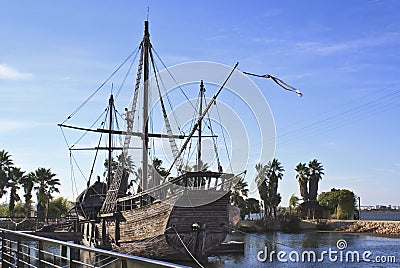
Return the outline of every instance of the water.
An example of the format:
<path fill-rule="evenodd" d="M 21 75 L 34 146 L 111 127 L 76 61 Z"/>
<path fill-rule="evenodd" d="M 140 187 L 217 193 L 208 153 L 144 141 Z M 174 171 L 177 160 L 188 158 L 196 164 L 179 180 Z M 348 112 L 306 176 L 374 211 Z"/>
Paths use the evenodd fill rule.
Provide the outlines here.
<path fill-rule="evenodd" d="M 258 234 L 247 234 L 237 233 L 228 235 L 228 239 L 245 242 L 245 250 L 244 254 L 236 254 L 221 256 L 209 257 L 208 263 L 203 264 L 204 267 L 217 268 L 243 268 L 250 267 L 252 268 L 263 267 L 342 267 L 346 268 L 353 267 L 400 267 L 400 239 L 396 238 L 391 238 L 379 237 L 362 234 L 347 234 L 331 232 L 311 232 L 295 234 L 288 234 L 279 232 L 274 233 Z M 269 252 L 273 251 L 277 252 L 281 251 L 286 253 L 286 258 L 288 262 L 281 262 L 275 257 L 272 262 L 269 260 L 262 262 L 256 258 L 260 250 L 264 250 L 266 245 Z M 305 262 L 301 262 L 301 254 L 305 251 L 312 251 L 316 253 L 316 262 L 308 261 L 307 256 Z M 349 254 L 346 261 L 346 254 L 349 252 L 359 252 L 360 262 L 351 262 L 354 258 Z M 332 252 L 332 260 L 337 255 L 337 261 L 331 261 L 328 254 L 326 252 L 322 261 L 318 261 L 323 251 L 329 252 L 330 248 Z M 347 248 L 339 250 L 337 244 L 338 240 L 344 240 L 347 244 Z M 290 261 L 288 255 L 295 256 L 296 252 L 299 253 L 300 262 L 296 262 Z M 363 261 L 362 254 L 370 250 L 371 254 L 367 259 L 372 262 Z M 386 258 L 387 262 L 383 263 L 373 262 L 375 257 Z M 180 263 L 189 266 L 198 267 L 194 262 L 192 263 Z M 395 258 L 395 263 L 388 263 L 389 258 Z M 113 265 L 107 267 L 117 268 L 121 266 Z M 342 262 L 340 258 L 340 252 L 342 252 Z"/>
<path fill-rule="evenodd" d="M 361 220 L 379 220 L 396 221 L 400 221 L 400 212 L 390 211 L 361 211 Z"/>
<path fill-rule="evenodd" d="M 250 234 L 236 233 L 228 235 L 227 239 L 232 240 L 245 242 L 245 250 L 244 254 L 235 254 L 220 256 L 209 257 L 208 263 L 202 264 L 206 267 L 216 268 L 247 267 L 255 268 L 260 267 L 343 267 L 400 267 L 400 238 L 389 238 L 373 236 L 362 234 L 351 234 L 332 232 L 310 232 L 295 234 L 290 234 L 279 232 L 274 233 L 254 234 Z M 101 261 L 93 255 L 86 252 L 81 252 L 81 259 L 86 261 L 103 267 L 114 268 L 121 267 L 120 261 L 107 258 Z M 278 260 L 275 254 L 271 261 L 269 258 L 264 262 L 259 261 L 257 256 L 264 257 L 264 255 L 258 253 L 266 248 L 269 254 L 272 251 L 287 255 L 281 258 L 288 260 L 285 263 Z M 304 251 L 311 252 L 315 252 L 316 257 L 316 261 L 308 260 L 308 255 L 305 255 L 305 261 L 301 262 L 301 257 Z M 360 258 L 360 262 L 350 262 L 354 259 L 350 254 L 346 262 L 346 255 L 349 251 L 358 253 Z M 45 249 L 58 254 L 61 248 L 49 245 L 45 245 Z M 395 258 L 395 263 L 388 262 L 384 263 L 373 262 L 376 257 L 385 258 L 391 261 Z M 128 267 L 156 267 L 153 265 L 145 265 L 136 263 L 128 263 Z M 371 255 L 367 257 L 372 262 L 367 262 L 362 259 L 363 252 L 371 251 Z M 336 257 L 337 261 L 330 261 L 328 253 L 321 255 L 324 251 L 333 253 L 332 258 Z M 341 247 L 345 242 L 348 247 L 339 249 L 337 242 L 341 239 Z M 289 255 L 295 260 L 296 254 L 299 255 L 299 262 L 294 262 L 289 259 Z M 188 266 L 199 267 L 193 262 L 191 263 L 180 263 Z M 34 251 L 30 255 L 35 256 Z M 342 252 L 342 259 L 339 258 Z M 36 243 L 32 241 L 32 246 Z"/>
<path fill-rule="evenodd" d="M 218 268 L 225 267 L 314 267 L 395 267 L 400 267 L 400 239 L 379 237 L 366 235 L 347 234 L 330 232 L 314 232 L 295 234 L 278 233 L 256 234 L 236 234 L 230 235 L 231 240 L 242 241 L 246 243 L 244 255 L 236 255 L 216 257 L 210 258 L 207 267 L 214 267 Z M 257 254 L 267 246 L 268 252 L 274 251 L 276 252 L 280 251 L 285 252 L 287 263 L 278 261 L 275 257 L 272 262 L 269 259 L 264 262 L 257 260 Z M 293 262 L 288 258 L 291 253 L 294 260 L 297 252 L 301 259 L 303 251 L 312 251 L 316 253 L 316 262 L 309 262 L 306 255 L 306 262 Z M 362 254 L 367 251 L 371 251 L 371 256 L 365 259 L 374 261 L 376 256 L 383 260 L 394 257 L 397 263 L 379 263 L 367 262 L 362 260 Z M 350 251 L 359 251 L 360 263 L 351 262 L 354 258 L 349 254 L 346 263 L 346 254 Z M 347 248 L 339 251 L 337 241 L 343 239 L 347 244 Z M 323 254 L 323 259 L 320 263 L 319 260 L 323 251 L 329 252 L 330 248 L 332 252 L 332 260 L 337 256 L 336 261 L 331 261 L 327 253 Z M 342 259 L 340 259 L 340 252 L 342 252 Z M 336 254 L 332 251 L 338 251 Z M 262 253 L 261 257 L 265 256 Z"/>

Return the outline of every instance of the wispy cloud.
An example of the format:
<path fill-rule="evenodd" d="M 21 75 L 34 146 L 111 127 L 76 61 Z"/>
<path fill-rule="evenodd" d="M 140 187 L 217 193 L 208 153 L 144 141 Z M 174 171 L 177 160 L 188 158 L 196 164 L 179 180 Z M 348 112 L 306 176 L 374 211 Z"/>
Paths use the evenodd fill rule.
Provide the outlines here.
<path fill-rule="evenodd" d="M 328 146 L 335 146 L 338 144 L 336 142 L 332 141 L 328 142 L 326 142 L 325 145 Z"/>
<path fill-rule="evenodd" d="M 397 173 L 395 170 L 386 168 L 373 168 L 371 169 L 379 172 L 389 173 L 393 174 Z"/>
<path fill-rule="evenodd" d="M 272 44 L 283 43 L 286 41 L 283 39 L 274 38 L 262 37 L 254 37 L 250 39 L 254 42 L 266 44 Z"/>
<path fill-rule="evenodd" d="M 15 80 L 28 79 L 33 77 L 34 76 L 30 73 L 27 73 L 21 72 L 11 67 L 6 64 L 0 64 L 0 80 Z"/>
<path fill-rule="evenodd" d="M 2 126 L 0 129 L 0 134 L 12 133 L 16 131 L 19 131 L 32 128 L 43 125 L 43 123 L 38 122 L 34 121 L 24 120 L 0 120 L 0 125 Z"/>
<path fill-rule="evenodd" d="M 298 42 L 296 45 L 299 51 L 317 53 L 317 54 L 328 55 L 334 54 L 340 52 L 356 49 L 368 48 L 386 45 L 400 43 L 400 33 L 396 32 L 391 32 L 379 36 L 362 38 L 344 41 L 345 42 L 329 43 L 318 42 L 312 41 Z"/>
<path fill-rule="evenodd" d="M 283 15 L 283 13 L 282 9 L 270 9 L 268 10 L 267 10 L 261 15 L 265 18 L 270 18 L 277 17 Z"/>

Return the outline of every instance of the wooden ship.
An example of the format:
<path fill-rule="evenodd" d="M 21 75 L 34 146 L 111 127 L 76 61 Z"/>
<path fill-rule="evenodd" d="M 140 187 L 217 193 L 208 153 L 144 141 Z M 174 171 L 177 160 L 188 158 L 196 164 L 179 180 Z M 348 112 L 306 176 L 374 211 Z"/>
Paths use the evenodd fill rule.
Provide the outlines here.
<path fill-rule="evenodd" d="M 90 185 L 90 179 L 86 189 L 76 198 L 76 208 L 83 237 L 83 244 L 151 258 L 169 260 L 183 260 L 204 259 L 224 241 L 228 232 L 229 218 L 230 192 L 233 181 L 244 176 L 245 172 L 238 174 L 224 173 L 218 159 L 217 171 L 201 170 L 202 160 L 201 156 L 202 122 L 224 86 L 222 86 L 204 108 L 200 99 L 195 122 L 188 135 L 173 135 L 160 92 L 159 98 L 168 134 L 150 133 L 148 121 L 149 111 L 148 103 L 150 66 L 154 67 L 152 49 L 147 21 L 146 20 L 143 39 L 140 45 L 140 57 L 132 105 L 125 112 L 126 130 L 122 131 L 113 129 L 115 115 L 114 96 L 110 95 L 107 112 L 108 119 L 103 128 L 94 129 L 71 126 L 63 122 L 60 127 L 96 132 L 108 137 L 107 147 L 97 147 L 96 150 L 106 150 L 108 157 L 107 175 L 104 183 L 99 180 Z M 168 138 L 174 158 L 171 168 L 161 174 L 151 163 L 148 152 L 150 138 Z M 133 138 L 139 138 L 141 142 L 142 158 L 136 161 L 141 163 L 140 183 L 136 194 L 128 193 L 130 171 L 125 166 L 130 159 L 129 148 Z M 182 155 L 189 142 L 192 138 L 197 138 L 197 168 L 192 171 L 185 171 L 183 164 Z M 133 127 L 140 89 L 143 100 L 142 128 L 140 132 L 134 132 Z M 116 148 L 111 141 L 115 135 L 123 135 L 123 148 Z M 113 166 L 113 152 L 120 150 L 117 167 Z M 183 139 L 183 144 L 179 150 L 174 139 Z M 203 98 L 205 90 L 201 81 L 199 97 Z M 173 168 L 177 170 L 175 176 L 170 176 Z M 227 75 L 226 82 L 237 66 Z M 150 179 L 153 186 L 148 187 Z"/>

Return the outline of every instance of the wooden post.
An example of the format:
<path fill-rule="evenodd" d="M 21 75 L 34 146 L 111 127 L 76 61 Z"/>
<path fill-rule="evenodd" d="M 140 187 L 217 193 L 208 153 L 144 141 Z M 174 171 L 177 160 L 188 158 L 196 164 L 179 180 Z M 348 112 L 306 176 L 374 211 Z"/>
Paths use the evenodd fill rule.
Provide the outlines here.
<path fill-rule="evenodd" d="M 119 219 L 119 213 L 117 213 L 119 212 L 115 213 L 115 242 L 117 246 L 120 246 L 120 227 L 119 222 L 120 224 Z"/>
<path fill-rule="evenodd" d="M 28 252 L 27 253 L 27 263 L 30 264 L 31 264 L 31 248 L 29 247 L 27 247 Z"/>
<path fill-rule="evenodd" d="M 8 267 L 7 259 L 7 255 L 5 254 L 6 252 L 6 244 L 5 233 L 3 230 L 1 233 L 1 239 L 2 243 L 1 250 L 1 258 L 2 268 L 4 267 Z"/>
<path fill-rule="evenodd" d="M 121 259 L 121 268 L 128 268 L 127 263 L 127 261 L 123 259 Z"/>
<path fill-rule="evenodd" d="M 103 218 L 102 221 L 102 238 L 101 236 L 103 246 L 105 245 L 106 241 L 106 227 L 105 218 Z"/>
<path fill-rule="evenodd" d="M 22 264 L 23 259 L 22 248 L 21 242 L 19 237 L 17 237 L 17 249 L 16 256 L 17 260 L 16 261 L 17 267 L 23 267 L 23 262 Z"/>
<path fill-rule="evenodd" d="M 60 246 L 60 252 L 61 250 L 60 255 L 62 256 L 58 258 L 59 262 L 58 262 L 60 266 L 64 263 L 65 259 L 61 257 L 65 257 L 66 259 L 67 255 L 67 247 L 63 245 Z"/>
<path fill-rule="evenodd" d="M 76 268 L 77 266 L 77 264 L 73 261 L 77 260 L 77 256 L 79 255 L 76 249 L 71 247 L 70 246 L 70 250 L 69 267 L 72 268 Z"/>
<path fill-rule="evenodd" d="M 39 240 L 38 243 L 39 243 L 38 246 L 38 267 L 40 268 L 44 268 L 45 266 L 43 262 L 44 258 L 43 246 L 43 242 Z"/>

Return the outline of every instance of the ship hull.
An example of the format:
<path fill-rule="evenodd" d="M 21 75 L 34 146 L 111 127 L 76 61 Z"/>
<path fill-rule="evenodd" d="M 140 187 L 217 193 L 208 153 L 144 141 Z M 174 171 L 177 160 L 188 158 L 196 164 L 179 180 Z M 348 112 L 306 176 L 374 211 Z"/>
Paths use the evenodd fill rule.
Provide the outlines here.
<path fill-rule="evenodd" d="M 103 216 L 100 220 L 82 223 L 83 241 L 85 245 L 110 249 L 120 252 L 157 259 L 170 260 L 189 260 L 206 258 L 209 254 L 223 242 L 226 236 L 229 219 L 228 205 L 229 201 L 229 192 L 202 190 L 187 190 L 166 199 L 132 209 L 128 209 L 109 215 Z M 198 206 L 191 206 L 190 203 L 202 204 Z"/>

